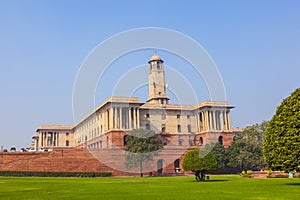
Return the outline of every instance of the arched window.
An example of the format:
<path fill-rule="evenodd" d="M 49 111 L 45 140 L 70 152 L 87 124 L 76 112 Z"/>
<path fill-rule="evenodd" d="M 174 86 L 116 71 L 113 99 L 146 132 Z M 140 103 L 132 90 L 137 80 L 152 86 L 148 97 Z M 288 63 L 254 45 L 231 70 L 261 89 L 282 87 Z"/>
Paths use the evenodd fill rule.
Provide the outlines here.
<path fill-rule="evenodd" d="M 174 168 L 175 172 L 180 172 L 180 160 L 178 159 L 177 158 L 174 162 Z"/>
<path fill-rule="evenodd" d="M 220 136 L 219 135 L 218 142 L 223 145 L 223 138 L 224 137 Z"/>
<path fill-rule="evenodd" d="M 157 161 L 157 169 L 158 175 L 161 175 L 163 172 L 163 160 L 161 159 Z"/>

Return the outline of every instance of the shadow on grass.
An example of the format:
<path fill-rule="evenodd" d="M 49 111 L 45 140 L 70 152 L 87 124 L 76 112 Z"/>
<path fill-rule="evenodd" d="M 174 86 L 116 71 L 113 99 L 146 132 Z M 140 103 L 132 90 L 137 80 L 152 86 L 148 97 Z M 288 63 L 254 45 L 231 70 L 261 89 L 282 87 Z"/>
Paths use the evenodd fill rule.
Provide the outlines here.
<path fill-rule="evenodd" d="M 207 180 L 204 182 L 225 182 L 229 180 L 227 180 Z"/>
<path fill-rule="evenodd" d="M 285 183 L 285 185 L 299 186 L 300 186 L 300 182 L 296 183 Z"/>
<path fill-rule="evenodd" d="M 211 180 L 201 181 L 191 180 L 187 182 L 196 182 L 203 183 L 216 182 L 226 182 L 230 180 Z"/>

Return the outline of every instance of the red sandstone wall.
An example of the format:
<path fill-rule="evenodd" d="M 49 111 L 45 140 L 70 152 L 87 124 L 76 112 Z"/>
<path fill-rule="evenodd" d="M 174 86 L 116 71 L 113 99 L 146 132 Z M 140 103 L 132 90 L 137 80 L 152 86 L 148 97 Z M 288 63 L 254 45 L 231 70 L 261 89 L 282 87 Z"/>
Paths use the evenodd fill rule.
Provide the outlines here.
<path fill-rule="evenodd" d="M 122 153 L 122 149 L 106 149 L 100 150 L 89 150 L 95 155 L 93 156 L 86 148 L 56 148 L 51 152 L 22 152 L 0 153 L 0 171 L 41 171 L 64 172 L 112 172 L 114 176 L 126 176 L 139 175 L 135 173 L 125 172 L 129 170 L 124 167 L 125 155 L 124 150 Z M 174 161 L 178 158 L 174 149 L 172 147 L 161 153 L 163 158 L 163 174 L 175 174 L 174 165 Z M 151 173 L 154 175 L 158 175 L 157 170 L 157 161 L 161 158 L 157 157 L 153 162 L 145 163 L 143 167 L 145 171 L 148 169 L 156 169 Z M 104 164 L 95 158 L 96 154 L 101 154 L 100 159 L 105 160 Z M 138 169 L 134 169 L 130 172 L 138 172 Z M 115 169 L 107 166 L 105 164 L 116 167 Z M 180 160 L 180 167 L 183 157 L 181 155 Z M 183 174 L 182 169 L 179 174 Z M 146 174 L 149 174 L 149 170 Z"/>

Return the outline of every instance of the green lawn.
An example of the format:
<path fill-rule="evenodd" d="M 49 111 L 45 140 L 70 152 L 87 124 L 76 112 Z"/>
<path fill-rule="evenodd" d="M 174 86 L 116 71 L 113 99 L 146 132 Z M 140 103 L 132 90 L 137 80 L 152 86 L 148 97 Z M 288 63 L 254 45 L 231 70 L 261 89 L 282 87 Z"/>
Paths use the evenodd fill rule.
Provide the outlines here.
<path fill-rule="evenodd" d="M 211 180 L 207 182 L 195 182 L 193 177 L 156 177 L 134 178 L 52 178 L 10 177 L 0 177 L 0 200 L 13 199 L 90 199 L 152 199 L 237 199 L 270 199 L 274 200 L 279 199 L 300 199 L 300 179 L 256 179 L 242 178 L 238 176 L 211 176 Z"/>

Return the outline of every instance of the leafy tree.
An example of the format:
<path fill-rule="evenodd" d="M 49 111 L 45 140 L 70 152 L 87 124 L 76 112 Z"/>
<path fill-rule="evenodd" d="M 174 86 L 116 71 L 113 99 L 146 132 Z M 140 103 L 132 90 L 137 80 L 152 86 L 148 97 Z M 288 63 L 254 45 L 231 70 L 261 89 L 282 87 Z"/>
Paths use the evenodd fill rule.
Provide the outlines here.
<path fill-rule="evenodd" d="M 258 169 L 266 166 L 265 165 L 262 150 L 263 140 L 265 131 L 268 123 L 267 121 L 264 121 L 260 124 L 256 124 L 252 126 L 246 127 L 243 132 L 235 136 L 232 145 L 228 148 L 226 153 L 228 162 L 227 165 L 231 167 L 238 167 L 242 169 Z"/>
<path fill-rule="evenodd" d="M 205 147 L 205 149 L 212 152 L 215 156 L 218 163 L 218 168 L 222 168 L 226 166 L 227 161 L 226 156 L 226 152 L 224 146 L 218 142 L 217 143 L 209 144 L 208 143 Z"/>
<path fill-rule="evenodd" d="M 190 170 L 194 172 L 195 173 L 195 177 L 197 181 L 205 181 L 205 177 L 206 171 L 210 170 L 214 170 L 217 169 L 218 164 L 214 154 L 211 152 L 204 149 L 196 149 L 186 153 L 183 160 L 182 166 L 184 170 Z"/>
<path fill-rule="evenodd" d="M 264 156 L 268 166 L 274 170 L 281 170 L 290 172 L 296 170 L 300 170 L 300 88 L 298 88 L 288 97 L 282 101 L 280 105 L 277 108 L 276 113 L 271 119 L 266 131 L 263 148 Z"/>
<path fill-rule="evenodd" d="M 143 162 L 153 161 L 153 156 L 159 155 L 158 154 L 158 150 L 164 147 L 162 142 L 152 130 L 151 130 L 136 129 L 132 131 L 130 135 L 127 135 L 125 140 L 126 142 L 126 158 L 125 165 L 127 168 L 131 168 L 138 167 L 139 165 L 140 171 L 140 175 L 142 178 L 143 174 L 143 169 L 142 171 Z"/>

